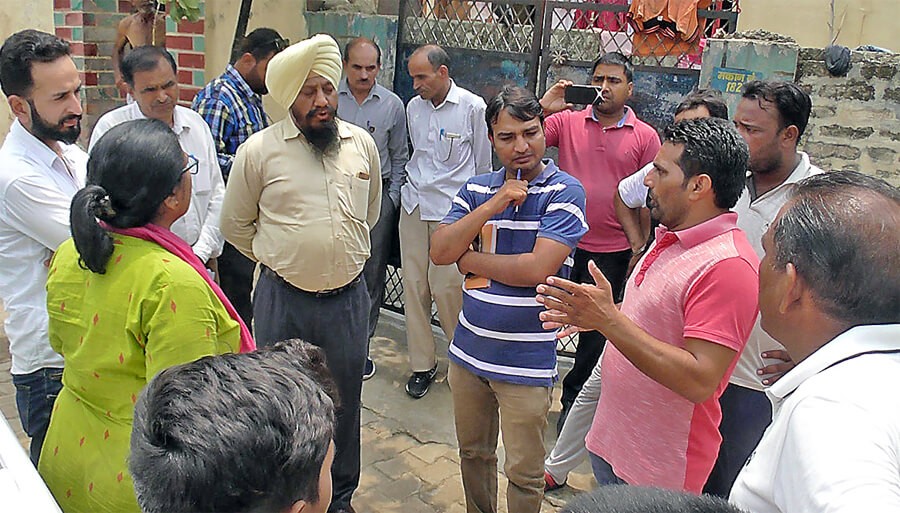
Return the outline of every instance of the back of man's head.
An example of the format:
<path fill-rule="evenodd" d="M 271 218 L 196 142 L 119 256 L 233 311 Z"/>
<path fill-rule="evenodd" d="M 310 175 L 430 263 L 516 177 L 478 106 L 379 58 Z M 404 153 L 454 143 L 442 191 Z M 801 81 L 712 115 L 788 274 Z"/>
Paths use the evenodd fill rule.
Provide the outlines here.
<path fill-rule="evenodd" d="M 262 27 L 254 30 L 242 38 L 236 47 L 230 63 L 233 64 L 243 55 L 249 53 L 256 61 L 260 61 L 273 54 L 280 52 L 289 46 L 289 41 L 283 38 L 276 30 L 269 28 Z"/>
<path fill-rule="evenodd" d="M 793 82 L 779 81 L 754 81 L 747 83 L 742 89 L 742 98 L 754 100 L 760 103 L 760 107 L 764 107 L 764 102 L 773 105 L 778 114 L 781 130 L 792 125 L 797 127 L 798 139 L 802 136 L 806 129 L 811 111 L 812 103 L 809 95 Z"/>
<path fill-rule="evenodd" d="M 578 496 L 567 504 L 559 513 L 743 513 L 723 499 L 709 495 L 699 496 L 684 492 L 624 485 L 599 486 L 593 491 Z"/>
<path fill-rule="evenodd" d="M 36 62 L 46 63 L 53 62 L 62 57 L 70 56 L 70 47 L 68 43 L 55 35 L 31 29 L 27 29 L 16 33 L 7 38 L 0 49 L 0 86 L 7 97 L 14 95 L 28 97 L 33 86 L 32 65 Z"/>
<path fill-rule="evenodd" d="M 783 270 L 788 263 L 793 264 L 798 275 L 814 294 L 817 304 L 825 314 L 849 326 L 900 323 L 900 224 L 900 190 L 877 178 L 850 171 L 839 171 L 813 176 L 799 182 L 773 228 L 774 261 L 777 269 Z"/>
<path fill-rule="evenodd" d="M 700 89 L 688 95 L 677 107 L 675 112 L 675 116 L 687 111 L 705 107 L 711 117 L 722 119 L 729 119 L 727 104 L 724 101 L 720 92 L 712 89 Z"/>
<path fill-rule="evenodd" d="M 304 501 L 309 504 L 330 501 L 330 497 L 319 497 L 320 476 L 333 436 L 333 402 L 325 391 L 335 389 L 327 376 L 322 351 L 299 341 L 288 341 L 272 348 L 251 353 L 214 356 L 164 370 L 148 384 L 136 404 L 129 462 L 138 502 L 145 513 L 170 513 L 208 511 L 225 511 L 237 513 L 280 512 L 289 510 L 295 502 Z M 325 379 L 325 389 L 315 382 Z"/>
<path fill-rule="evenodd" d="M 731 123 L 726 120 L 717 118 L 702 118 L 681 121 L 668 126 L 664 132 L 664 142 L 681 145 L 683 149 L 679 164 L 684 175 L 685 183 L 690 177 L 700 174 L 709 175 L 715 196 L 715 205 L 719 208 L 730 209 L 735 205 L 743 190 L 749 157 L 748 146 Z"/>

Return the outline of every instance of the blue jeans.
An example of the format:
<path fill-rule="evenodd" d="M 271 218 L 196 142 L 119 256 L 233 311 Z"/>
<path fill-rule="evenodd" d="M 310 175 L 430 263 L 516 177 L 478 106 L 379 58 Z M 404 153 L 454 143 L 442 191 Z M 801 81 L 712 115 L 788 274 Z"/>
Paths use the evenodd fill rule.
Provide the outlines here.
<path fill-rule="evenodd" d="M 617 485 L 628 484 L 623 480 L 615 475 L 611 466 L 605 459 L 593 453 L 589 453 L 593 473 L 599 486 L 610 485 Z"/>
<path fill-rule="evenodd" d="M 29 374 L 12 375 L 13 383 L 16 389 L 16 403 L 22 427 L 31 438 L 30 451 L 30 457 L 35 466 L 37 466 L 42 446 L 49 424 L 53 405 L 62 387 L 61 381 L 63 372 L 62 368 L 45 368 Z"/>

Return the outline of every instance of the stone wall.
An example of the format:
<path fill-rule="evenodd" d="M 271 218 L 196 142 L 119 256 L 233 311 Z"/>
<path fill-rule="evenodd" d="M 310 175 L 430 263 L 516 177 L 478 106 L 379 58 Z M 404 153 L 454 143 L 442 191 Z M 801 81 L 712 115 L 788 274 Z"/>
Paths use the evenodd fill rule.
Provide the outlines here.
<path fill-rule="evenodd" d="M 822 49 L 803 48 L 799 56 L 796 81 L 811 95 L 813 106 L 810 122 L 802 141 L 802 149 L 808 153 L 815 164 L 827 170 L 851 169 L 883 178 L 900 187 L 900 55 L 868 52 L 852 52 L 852 67 L 846 77 L 832 77 L 825 68 Z"/>

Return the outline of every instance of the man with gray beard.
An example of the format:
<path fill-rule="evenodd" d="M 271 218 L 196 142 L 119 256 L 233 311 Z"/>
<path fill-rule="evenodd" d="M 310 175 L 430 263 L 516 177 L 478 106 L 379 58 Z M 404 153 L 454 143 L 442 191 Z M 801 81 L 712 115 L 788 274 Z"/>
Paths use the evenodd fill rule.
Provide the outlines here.
<path fill-rule="evenodd" d="M 369 298 L 362 271 L 370 252 L 370 231 L 380 217 L 382 184 L 379 155 L 374 141 L 366 130 L 335 118 L 342 60 L 337 43 L 328 35 L 318 35 L 289 47 L 270 60 L 265 82 L 273 99 L 290 111 L 287 118 L 253 135 L 238 148 L 228 182 L 222 212 L 221 229 L 228 242 L 262 267 L 253 298 L 254 331 L 257 343 L 261 348 L 283 339 L 299 338 L 323 348 L 343 405 L 336 413 L 335 439 L 336 451 L 333 468 L 334 496 L 328 512 L 353 512 L 350 502 L 360 476 L 359 408 L 368 333 Z"/>

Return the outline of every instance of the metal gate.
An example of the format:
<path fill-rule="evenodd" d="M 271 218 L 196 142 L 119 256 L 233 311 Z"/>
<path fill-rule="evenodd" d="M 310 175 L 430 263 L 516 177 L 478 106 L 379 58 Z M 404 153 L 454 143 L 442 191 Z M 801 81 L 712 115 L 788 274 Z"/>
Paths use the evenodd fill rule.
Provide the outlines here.
<path fill-rule="evenodd" d="M 425 43 L 441 45 L 452 57 L 451 74 L 457 84 L 487 99 L 493 97 L 503 85 L 514 84 L 535 90 L 537 82 L 543 15 L 542 0 L 505 0 L 494 2 L 459 0 L 400 0 L 400 13 L 398 24 L 397 62 L 393 89 L 405 102 L 415 96 L 411 79 L 406 71 L 406 62 L 414 50 Z"/>

